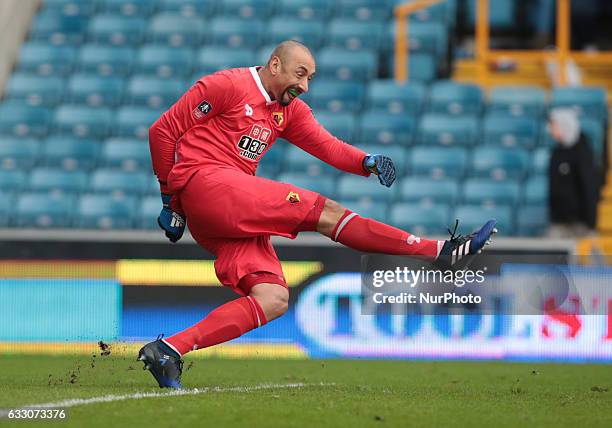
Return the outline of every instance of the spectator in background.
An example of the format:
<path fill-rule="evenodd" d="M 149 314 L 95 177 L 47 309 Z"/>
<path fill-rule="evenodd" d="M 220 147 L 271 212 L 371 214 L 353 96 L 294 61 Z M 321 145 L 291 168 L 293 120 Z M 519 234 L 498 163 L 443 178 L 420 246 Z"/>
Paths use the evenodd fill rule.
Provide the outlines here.
<path fill-rule="evenodd" d="M 596 214 L 598 198 L 597 173 L 594 164 L 593 153 L 585 136 L 581 133 L 579 120 L 575 111 L 569 108 L 560 108 L 550 111 L 548 130 L 556 144 L 552 152 L 549 168 L 549 208 L 551 223 L 549 238 L 577 238 L 595 234 Z"/>

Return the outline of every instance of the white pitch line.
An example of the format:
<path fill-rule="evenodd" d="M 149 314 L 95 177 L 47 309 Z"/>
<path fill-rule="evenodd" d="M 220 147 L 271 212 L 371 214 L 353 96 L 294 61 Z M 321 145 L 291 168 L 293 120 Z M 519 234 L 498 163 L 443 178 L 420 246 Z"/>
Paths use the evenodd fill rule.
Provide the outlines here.
<path fill-rule="evenodd" d="M 290 384 L 263 384 L 251 386 L 225 387 L 211 387 L 188 389 L 182 389 L 165 392 L 149 392 L 119 395 L 110 395 L 87 398 L 76 398 L 55 402 L 35 404 L 20 407 L 20 409 L 43 408 L 67 408 L 84 405 L 122 401 L 133 399 L 167 397 L 204 394 L 209 393 L 216 393 L 233 392 L 246 393 L 271 389 L 292 389 L 313 386 L 330 386 L 334 383 L 316 383 L 312 384 L 298 383 L 292 383 Z M 7 416 L 9 410 L 0 409 L 0 418 Z"/>

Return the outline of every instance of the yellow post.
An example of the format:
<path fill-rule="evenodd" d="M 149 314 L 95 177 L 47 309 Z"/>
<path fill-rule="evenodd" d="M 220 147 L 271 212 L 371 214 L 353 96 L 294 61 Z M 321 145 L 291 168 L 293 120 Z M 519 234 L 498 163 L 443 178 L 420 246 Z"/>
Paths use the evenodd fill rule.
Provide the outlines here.
<path fill-rule="evenodd" d="M 488 85 L 489 78 L 488 73 L 488 66 L 490 42 L 489 39 L 490 35 L 489 20 L 489 0 L 477 0 L 476 21 L 476 52 L 478 67 L 478 77 L 481 85 L 486 86 Z"/>
<path fill-rule="evenodd" d="M 570 21 L 571 7 L 570 0 L 557 0 L 557 32 L 556 37 L 557 53 L 560 75 L 560 85 L 567 85 L 567 63 L 570 53 L 571 25 Z"/>

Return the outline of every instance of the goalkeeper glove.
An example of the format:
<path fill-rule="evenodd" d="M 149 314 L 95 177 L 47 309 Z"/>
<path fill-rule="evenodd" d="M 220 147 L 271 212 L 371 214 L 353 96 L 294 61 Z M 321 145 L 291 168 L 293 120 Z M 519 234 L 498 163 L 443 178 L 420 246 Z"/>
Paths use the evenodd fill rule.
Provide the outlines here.
<path fill-rule="evenodd" d="M 363 166 L 366 171 L 376 174 L 381 184 L 387 187 L 390 187 L 396 179 L 396 171 L 392 159 L 386 156 L 377 154 L 367 154 L 363 161 Z"/>
<path fill-rule="evenodd" d="M 184 232 L 186 223 L 186 219 L 184 215 L 177 212 L 172 209 L 170 203 L 173 195 L 161 193 L 161 196 L 163 207 L 158 218 L 158 224 L 162 230 L 164 230 L 167 238 L 173 243 L 175 243 L 180 240 Z"/>

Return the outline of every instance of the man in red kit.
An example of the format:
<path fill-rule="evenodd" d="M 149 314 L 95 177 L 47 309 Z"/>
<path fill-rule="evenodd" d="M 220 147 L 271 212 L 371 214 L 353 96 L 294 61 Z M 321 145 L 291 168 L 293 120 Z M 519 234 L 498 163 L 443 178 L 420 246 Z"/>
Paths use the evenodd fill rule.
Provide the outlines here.
<path fill-rule="evenodd" d="M 149 138 L 154 170 L 160 182 L 163 206 L 158 222 L 170 240 L 175 243 L 182 236 L 186 222 L 196 242 L 216 257 L 215 270 L 219 281 L 242 296 L 215 309 L 200 322 L 172 336 L 149 343 L 140 350 L 138 357 L 152 373 L 161 387 L 180 388 L 181 357 L 188 352 L 229 341 L 280 316 L 287 310 L 289 293 L 281 266 L 270 241 L 271 234 L 294 239 L 301 231 L 316 231 L 357 251 L 424 257 L 435 261 L 440 255 L 447 255 L 454 265 L 481 251 L 495 231 L 495 220 L 490 220 L 478 231 L 468 236 L 453 236 L 447 241 L 427 240 L 371 219 L 364 218 L 320 194 L 288 184 L 255 176 L 258 163 L 278 137 L 283 138 L 323 161 L 343 171 L 366 177 L 374 172 L 382 184 L 389 187 L 395 179 L 395 170 L 392 160 L 382 155 L 368 154 L 334 137 L 317 122 L 309 107 L 298 96 L 307 91 L 315 72 L 315 60 L 307 47 L 295 41 L 286 41 L 277 46 L 265 66 L 226 70 L 201 78 L 168 110 L 150 127 Z"/>

